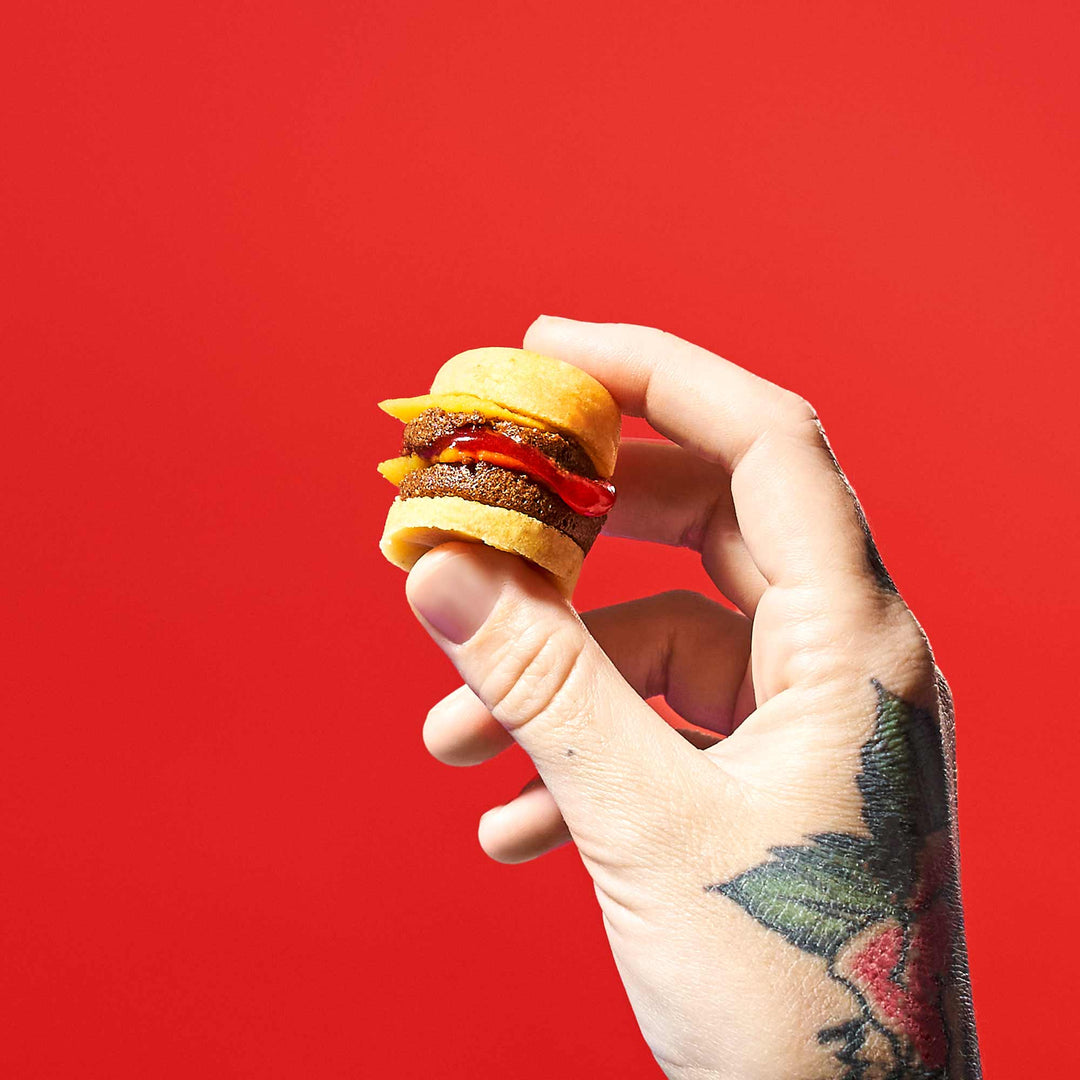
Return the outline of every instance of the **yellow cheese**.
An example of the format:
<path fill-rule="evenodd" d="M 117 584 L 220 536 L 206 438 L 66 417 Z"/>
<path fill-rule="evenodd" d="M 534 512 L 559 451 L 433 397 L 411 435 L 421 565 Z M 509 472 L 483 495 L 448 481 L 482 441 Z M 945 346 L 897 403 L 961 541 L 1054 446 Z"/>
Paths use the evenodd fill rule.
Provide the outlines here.
<path fill-rule="evenodd" d="M 424 466 L 426 461 L 418 455 L 414 454 L 384 460 L 377 465 L 378 472 L 394 485 L 399 486 L 403 478 L 410 473 Z"/>
<path fill-rule="evenodd" d="M 378 403 L 383 411 L 405 423 L 410 422 L 427 409 L 438 408 L 448 412 L 478 412 L 487 417 L 506 420 L 518 424 L 542 429 L 544 425 L 541 421 L 515 412 L 488 400 L 464 393 L 440 393 L 408 398 L 387 399 Z"/>

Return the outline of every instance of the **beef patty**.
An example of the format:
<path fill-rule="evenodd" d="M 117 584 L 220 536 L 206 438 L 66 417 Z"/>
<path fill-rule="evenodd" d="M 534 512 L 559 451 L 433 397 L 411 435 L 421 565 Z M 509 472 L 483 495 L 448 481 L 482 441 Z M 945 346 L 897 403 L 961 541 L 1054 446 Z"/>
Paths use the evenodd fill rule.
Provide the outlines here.
<path fill-rule="evenodd" d="M 593 517 L 578 514 L 572 510 L 555 494 L 526 475 L 483 461 L 471 463 L 435 463 L 407 474 L 401 481 L 399 492 L 400 498 L 455 496 L 479 503 L 518 511 L 557 529 L 572 539 L 587 554 L 607 516 Z"/>
<path fill-rule="evenodd" d="M 401 498 L 456 496 L 479 503 L 518 511 L 555 528 L 572 539 L 587 554 L 607 516 L 592 517 L 575 513 L 559 496 L 526 474 L 481 461 L 433 463 L 408 474 L 401 481 L 399 492 Z M 535 447 L 564 467 L 595 480 L 599 476 L 586 454 L 571 440 L 557 433 L 530 428 L 472 413 L 449 413 L 432 408 L 422 414 L 406 427 L 403 442 L 403 454 L 422 453 L 438 438 L 466 425 L 486 426 Z"/>
<path fill-rule="evenodd" d="M 516 424 L 510 421 L 488 417 L 478 412 L 458 412 L 448 413 L 442 409 L 433 408 L 424 411 L 405 427 L 403 435 L 402 455 L 416 453 L 423 456 L 426 449 L 439 438 L 451 434 L 459 428 L 466 426 L 485 427 L 537 449 L 566 470 L 589 479 L 600 479 L 598 472 L 586 452 L 568 436 L 553 431 Z"/>

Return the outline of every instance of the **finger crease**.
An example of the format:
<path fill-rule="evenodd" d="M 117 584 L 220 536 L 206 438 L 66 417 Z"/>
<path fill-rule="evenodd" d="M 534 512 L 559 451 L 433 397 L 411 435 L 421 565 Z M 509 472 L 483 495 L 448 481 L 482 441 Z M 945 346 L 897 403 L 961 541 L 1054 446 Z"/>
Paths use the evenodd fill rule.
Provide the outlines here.
<path fill-rule="evenodd" d="M 698 552 L 702 552 L 707 538 L 722 506 L 726 506 L 726 498 L 727 492 L 721 490 L 704 508 L 702 512 L 698 513 L 681 533 L 678 545 Z"/>
<path fill-rule="evenodd" d="M 670 623 L 663 637 L 661 651 L 658 658 L 659 666 L 659 672 L 654 668 L 647 688 L 649 692 L 646 696 L 651 697 L 660 692 L 667 701 L 670 693 L 671 674 L 674 662 L 675 643 L 677 635 L 677 629 L 676 624 Z"/>

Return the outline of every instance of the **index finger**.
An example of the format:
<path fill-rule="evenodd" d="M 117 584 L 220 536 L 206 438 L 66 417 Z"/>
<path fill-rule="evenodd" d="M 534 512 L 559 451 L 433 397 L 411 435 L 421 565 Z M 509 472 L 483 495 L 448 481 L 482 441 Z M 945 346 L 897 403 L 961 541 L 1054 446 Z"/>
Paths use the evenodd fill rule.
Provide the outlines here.
<path fill-rule="evenodd" d="M 731 476 L 731 490 L 739 525 L 751 557 L 770 585 L 795 584 L 861 572 L 867 568 L 865 522 L 851 489 L 837 465 L 813 408 L 802 398 L 694 344 L 654 328 L 625 324 L 591 323 L 541 315 L 527 331 L 523 347 L 573 363 L 605 384 L 625 414 L 645 417 L 656 430 L 697 455 L 722 464 Z"/>

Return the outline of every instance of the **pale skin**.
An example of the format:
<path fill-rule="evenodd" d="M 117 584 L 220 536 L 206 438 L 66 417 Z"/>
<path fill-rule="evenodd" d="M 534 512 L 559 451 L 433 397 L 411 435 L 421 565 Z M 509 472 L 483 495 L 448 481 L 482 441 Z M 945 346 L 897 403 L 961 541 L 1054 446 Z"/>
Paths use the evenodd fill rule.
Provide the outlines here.
<path fill-rule="evenodd" d="M 476 544 L 446 543 L 424 555 L 408 576 L 407 597 L 418 617 L 457 668 L 465 684 L 432 707 L 424 726 L 424 744 L 437 759 L 451 765 L 480 765 L 516 741 L 535 763 L 537 779 L 479 820 L 479 844 L 496 861 L 519 864 L 572 840 L 593 880 L 611 950 L 645 1040 L 667 1077 L 692 1080 L 974 1080 L 979 1074 L 958 896 L 950 704 L 926 637 L 876 560 L 861 512 L 807 401 L 691 343 L 651 328 L 540 317 L 527 331 L 523 347 L 577 364 L 607 386 L 625 414 L 644 417 L 671 442 L 624 440 L 615 476 L 618 499 L 603 530 L 608 534 L 692 548 L 735 611 L 691 592 L 670 592 L 579 615 L 541 574 L 518 558 Z M 933 731 L 930 771 L 891 755 L 914 732 L 919 719 Z M 680 716 L 726 739 L 679 734 L 643 700 L 661 692 Z M 924 902 L 932 849 L 944 885 Z M 841 928 L 830 938 L 815 921 L 819 908 Z M 813 862 L 817 893 L 795 896 Z M 940 782 L 940 816 L 923 814 Z M 882 790 L 880 777 L 908 778 Z M 898 721 L 881 702 L 899 702 Z"/>

